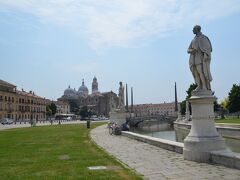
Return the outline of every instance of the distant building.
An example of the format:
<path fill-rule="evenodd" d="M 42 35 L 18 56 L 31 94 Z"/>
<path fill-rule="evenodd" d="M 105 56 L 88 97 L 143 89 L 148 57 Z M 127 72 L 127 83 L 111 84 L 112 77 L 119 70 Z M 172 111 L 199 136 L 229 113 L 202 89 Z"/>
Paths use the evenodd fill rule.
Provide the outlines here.
<path fill-rule="evenodd" d="M 13 119 L 17 121 L 27 121 L 32 119 L 41 120 L 46 119 L 46 99 L 41 97 L 37 95 L 32 91 L 27 92 L 22 89 L 21 91 L 17 90 L 16 86 L 5 81 L 1 80 L 0 81 L 0 119 L 3 118 L 9 118 Z"/>
<path fill-rule="evenodd" d="M 135 115 L 136 116 L 144 116 L 159 115 L 176 116 L 177 116 L 177 111 L 175 111 L 175 102 L 173 102 L 171 103 L 152 104 L 142 104 L 134 105 L 133 108 L 133 112 Z"/>
<path fill-rule="evenodd" d="M 70 112 L 70 104 L 68 102 L 64 101 L 50 101 L 55 104 L 57 108 L 56 111 L 56 115 L 67 114 L 71 113 Z"/>
<path fill-rule="evenodd" d="M 64 95 L 57 100 L 61 101 L 65 101 L 69 102 L 70 106 L 70 111 L 74 113 L 76 109 L 79 109 L 84 106 L 87 106 L 98 115 L 103 115 L 107 117 L 109 117 L 109 113 L 112 109 L 117 107 L 118 103 L 118 99 L 117 94 L 111 91 L 102 93 L 99 91 L 98 86 L 97 78 L 95 77 L 93 78 L 92 87 L 92 92 L 90 95 L 87 86 L 86 87 L 83 79 L 82 84 L 77 91 L 69 86 L 64 92 Z"/>

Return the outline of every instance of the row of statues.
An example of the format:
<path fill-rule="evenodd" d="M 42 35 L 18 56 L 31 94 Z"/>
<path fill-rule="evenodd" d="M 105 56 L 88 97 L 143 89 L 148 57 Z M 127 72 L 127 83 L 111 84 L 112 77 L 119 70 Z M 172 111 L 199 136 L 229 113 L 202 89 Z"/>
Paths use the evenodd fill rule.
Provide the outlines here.
<path fill-rule="evenodd" d="M 196 87 L 195 91 L 204 90 L 211 90 L 211 86 L 210 83 L 212 80 L 212 78 L 210 70 L 211 54 L 212 50 L 212 46 L 210 41 L 208 37 L 201 33 L 201 26 L 197 25 L 193 27 L 193 32 L 195 35 L 194 39 L 191 42 L 187 51 L 190 55 L 189 62 L 189 66 L 196 84 L 197 84 L 197 89 Z M 119 99 L 118 105 L 118 109 L 123 109 L 125 108 L 124 95 L 124 87 L 122 83 L 123 82 L 119 82 L 119 91 L 118 95 Z"/>

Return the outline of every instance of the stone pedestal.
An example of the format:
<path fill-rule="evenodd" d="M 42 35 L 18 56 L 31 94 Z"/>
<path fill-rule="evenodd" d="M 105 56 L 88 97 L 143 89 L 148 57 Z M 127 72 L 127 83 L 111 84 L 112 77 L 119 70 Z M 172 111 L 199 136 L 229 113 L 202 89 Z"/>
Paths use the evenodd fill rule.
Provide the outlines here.
<path fill-rule="evenodd" d="M 110 112 L 110 122 L 113 123 L 117 123 L 119 127 L 121 127 L 123 123 L 124 124 L 126 121 L 126 114 L 125 110 L 117 109 L 113 110 L 115 111 Z"/>
<path fill-rule="evenodd" d="M 223 139 L 219 134 L 216 129 L 214 119 L 214 112 L 213 108 L 216 98 L 212 96 L 212 92 L 207 90 L 201 90 L 199 91 L 194 91 L 189 101 L 191 103 L 192 111 L 192 124 L 191 129 L 189 135 L 185 138 L 184 142 L 184 146 L 183 153 L 184 159 L 199 162 L 209 162 L 210 158 L 210 152 L 214 151 L 218 151 L 227 150 L 225 143 Z"/>

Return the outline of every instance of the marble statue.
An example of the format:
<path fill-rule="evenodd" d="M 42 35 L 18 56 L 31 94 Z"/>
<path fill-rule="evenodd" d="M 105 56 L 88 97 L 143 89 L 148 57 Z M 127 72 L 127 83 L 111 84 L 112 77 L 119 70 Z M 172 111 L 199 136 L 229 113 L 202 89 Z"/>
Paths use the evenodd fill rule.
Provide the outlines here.
<path fill-rule="evenodd" d="M 124 109 L 125 108 L 124 97 L 124 85 L 123 87 L 122 82 L 119 82 L 120 87 L 119 88 L 119 94 L 118 95 L 119 99 L 119 103 L 118 108 L 120 109 Z"/>
<path fill-rule="evenodd" d="M 186 100 L 186 107 L 185 118 L 185 122 L 188 122 L 190 119 L 190 115 L 189 106 L 189 102 L 190 101 Z"/>
<path fill-rule="evenodd" d="M 193 33 L 196 34 L 190 45 L 188 49 L 188 53 L 190 54 L 190 69 L 197 85 L 197 88 L 192 92 L 191 96 L 188 100 L 191 105 L 192 114 L 191 119 L 191 128 L 188 136 L 184 139 L 183 156 L 185 160 L 200 162 L 212 162 L 212 153 L 217 152 L 221 152 L 230 153 L 227 148 L 224 140 L 218 132 L 215 125 L 214 102 L 217 99 L 212 94 L 210 83 L 212 79 L 210 71 L 210 65 L 212 48 L 210 40 L 206 36 L 201 33 L 201 27 L 197 25 L 193 29 Z"/>
<path fill-rule="evenodd" d="M 201 28 L 199 25 L 195 25 L 193 29 L 193 33 L 196 35 L 192 41 L 187 51 L 190 55 L 189 63 L 190 69 L 193 75 L 195 82 L 197 85 L 196 91 L 201 90 L 211 90 L 210 82 L 212 81 L 212 78 L 210 70 L 210 66 L 212 47 L 209 38 L 201 33 Z"/>

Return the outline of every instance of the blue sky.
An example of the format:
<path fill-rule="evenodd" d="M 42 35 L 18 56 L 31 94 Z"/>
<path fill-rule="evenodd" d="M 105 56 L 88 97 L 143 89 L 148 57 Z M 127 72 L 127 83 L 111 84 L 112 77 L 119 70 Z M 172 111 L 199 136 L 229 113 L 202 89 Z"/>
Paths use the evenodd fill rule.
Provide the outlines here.
<path fill-rule="evenodd" d="M 240 45 L 240 0 L 203 0 L 199 1 L 189 0 L 167 0 L 163 1 L 155 0 L 72 0 L 12 0 L 6 1 L 0 0 L 0 78 L 18 86 L 18 89 L 33 90 L 39 95 L 51 99 L 58 99 L 69 84 L 78 89 L 83 78 L 90 91 L 92 79 L 95 75 L 98 79 L 100 92 L 104 92 L 112 90 L 117 93 L 119 87 L 118 82 L 128 83 L 128 87 L 134 87 L 134 103 L 155 103 L 170 102 L 174 100 L 174 83 L 177 82 L 178 98 L 181 102 L 186 96 L 186 90 L 193 81 L 188 65 L 188 58 L 187 49 L 193 37 L 192 29 L 195 24 L 201 24 L 202 32 L 210 38 L 213 48 L 211 67 L 213 77 L 212 88 L 220 102 L 226 97 L 233 83 L 240 83 Z"/>

